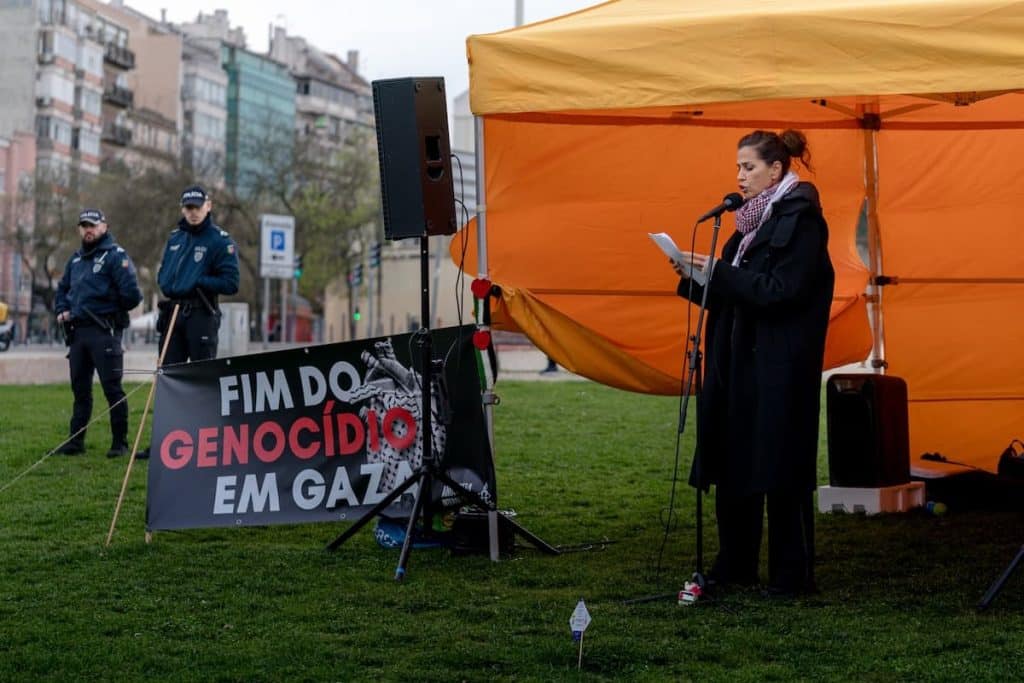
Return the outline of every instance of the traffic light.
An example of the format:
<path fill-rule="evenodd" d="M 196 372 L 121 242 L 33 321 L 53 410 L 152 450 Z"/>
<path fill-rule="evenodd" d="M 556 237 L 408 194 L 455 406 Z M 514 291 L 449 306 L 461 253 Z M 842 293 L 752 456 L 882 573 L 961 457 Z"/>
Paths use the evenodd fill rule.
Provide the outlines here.
<path fill-rule="evenodd" d="M 352 315 L 354 321 L 358 322 L 361 318 L 361 314 L 360 311 L 359 306 L 356 306 Z"/>
<path fill-rule="evenodd" d="M 371 246 L 370 251 L 369 264 L 371 268 L 379 267 L 381 259 L 381 242 L 374 242 Z"/>
<path fill-rule="evenodd" d="M 352 272 L 352 286 L 360 286 L 363 281 L 363 267 L 362 263 L 358 263 L 354 268 Z"/>
<path fill-rule="evenodd" d="M 302 275 L 303 271 L 303 258 L 302 254 L 298 254 L 295 256 L 294 267 L 294 279 L 300 279 Z"/>

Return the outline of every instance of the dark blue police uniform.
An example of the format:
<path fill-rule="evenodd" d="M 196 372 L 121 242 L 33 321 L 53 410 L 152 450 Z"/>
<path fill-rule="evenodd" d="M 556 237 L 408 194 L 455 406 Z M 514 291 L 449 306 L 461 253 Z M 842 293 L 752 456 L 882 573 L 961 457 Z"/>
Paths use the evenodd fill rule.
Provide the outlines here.
<path fill-rule="evenodd" d="M 55 311 L 58 316 L 69 311 L 70 319 L 64 324 L 69 345 L 68 355 L 74 404 L 70 425 L 71 438 L 59 451 L 66 454 L 76 454 L 84 451 L 85 429 L 89 422 L 92 410 L 92 386 L 94 370 L 98 373 L 103 391 L 110 408 L 112 444 L 108 457 L 127 453 L 128 408 L 122 386 L 123 366 L 122 333 L 128 322 L 127 312 L 143 301 L 134 266 L 125 250 L 117 244 L 108 232 L 92 243 L 83 245 L 68 261 L 57 289 Z M 94 224 L 105 221 L 101 213 L 94 210 L 82 211 L 79 221 Z"/>
<path fill-rule="evenodd" d="M 161 341 L 170 333 L 170 338 L 164 358 L 164 364 L 215 358 L 221 314 L 218 305 L 218 295 L 233 295 L 239 290 L 239 267 L 236 247 L 228 233 L 212 222 L 212 216 L 208 214 L 200 224 L 194 226 L 182 217 L 166 244 L 158 274 L 158 284 L 167 301 L 160 302 L 161 312 L 157 327 L 162 336 Z M 174 304 L 180 305 L 174 331 L 167 330 Z M 187 190 L 182 203 L 188 199 Z"/>

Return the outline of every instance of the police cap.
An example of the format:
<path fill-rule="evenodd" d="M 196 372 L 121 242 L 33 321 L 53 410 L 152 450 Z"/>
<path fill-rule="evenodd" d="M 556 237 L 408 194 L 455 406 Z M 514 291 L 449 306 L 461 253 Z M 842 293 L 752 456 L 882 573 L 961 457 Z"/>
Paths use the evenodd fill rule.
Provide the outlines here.
<path fill-rule="evenodd" d="M 201 185 L 194 185 L 185 189 L 182 194 L 180 202 L 182 206 L 202 206 L 209 198 L 207 193 Z"/>
<path fill-rule="evenodd" d="M 104 215 L 99 209 L 85 209 L 80 212 L 78 223 L 80 225 L 86 224 L 91 225 L 95 225 L 107 222 Z"/>

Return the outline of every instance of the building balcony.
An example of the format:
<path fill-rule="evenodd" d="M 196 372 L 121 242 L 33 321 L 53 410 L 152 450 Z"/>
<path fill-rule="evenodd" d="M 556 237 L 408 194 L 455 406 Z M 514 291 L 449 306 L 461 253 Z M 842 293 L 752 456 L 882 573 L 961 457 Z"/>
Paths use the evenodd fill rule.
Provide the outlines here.
<path fill-rule="evenodd" d="M 131 50 L 127 48 L 121 47 L 113 43 L 107 43 L 105 46 L 104 60 L 108 63 L 126 70 L 134 69 L 135 65 L 135 53 Z"/>
<path fill-rule="evenodd" d="M 102 141 L 121 146 L 126 146 L 131 143 L 132 137 L 132 131 L 127 127 L 116 123 L 108 122 L 103 126 Z"/>
<path fill-rule="evenodd" d="M 116 106 L 125 107 L 131 107 L 133 104 L 134 96 L 132 90 L 119 86 L 114 85 L 108 87 L 104 92 L 104 100 Z"/>

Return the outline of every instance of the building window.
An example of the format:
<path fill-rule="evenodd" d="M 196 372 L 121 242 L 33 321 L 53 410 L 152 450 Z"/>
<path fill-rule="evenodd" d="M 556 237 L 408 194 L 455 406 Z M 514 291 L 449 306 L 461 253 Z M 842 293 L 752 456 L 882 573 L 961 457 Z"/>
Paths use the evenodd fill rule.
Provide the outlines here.
<path fill-rule="evenodd" d="M 83 41 L 81 44 L 78 61 L 78 66 L 82 68 L 86 73 L 103 78 L 103 59 L 104 51 L 102 47 L 90 41 Z"/>
<path fill-rule="evenodd" d="M 36 135 L 40 138 L 49 138 L 50 124 L 51 117 L 47 116 L 36 116 Z"/>
<path fill-rule="evenodd" d="M 36 119 L 36 132 L 38 137 L 52 140 L 55 142 L 68 146 L 72 146 L 72 128 L 71 124 L 63 120 L 48 116 L 38 116 Z"/>
<path fill-rule="evenodd" d="M 54 30 L 51 35 L 53 39 L 53 51 L 55 55 L 64 59 L 71 63 L 75 63 L 78 55 L 77 41 L 70 36 L 58 30 Z"/>
<path fill-rule="evenodd" d="M 68 122 L 55 118 L 51 120 L 51 136 L 56 142 L 70 147 L 72 142 L 72 127 Z"/>
<path fill-rule="evenodd" d="M 97 16 L 99 27 L 99 32 L 101 40 L 104 44 L 112 44 L 122 48 L 127 48 L 128 38 L 128 34 L 125 29 L 110 23 Z"/>
<path fill-rule="evenodd" d="M 79 129 L 79 150 L 85 154 L 99 157 L 100 152 L 100 136 L 96 133 L 86 129 Z"/>
<path fill-rule="evenodd" d="M 193 116 L 193 126 L 192 133 L 197 136 L 218 139 L 223 139 L 225 135 L 225 122 L 224 120 L 196 111 Z"/>
<path fill-rule="evenodd" d="M 66 15 L 66 5 L 65 0 L 40 0 L 38 9 L 41 22 L 48 24 L 64 24 Z"/>
<path fill-rule="evenodd" d="M 196 99 L 223 107 L 226 102 L 226 88 L 221 84 L 194 74 L 187 74 L 185 78 L 184 86 L 187 97 Z"/>
<path fill-rule="evenodd" d="M 81 110 L 85 113 L 99 117 L 102 111 L 102 98 L 99 92 L 80 87 L 78 105 Z"/>
<path fill-rule="evenodd" d="M 40 75 L 37 96 L 42 97 L 49 97 L 65 103 L 69 105 L 73 105 L 75 101 L 75 86 L 73 81 L 65 76 L 61 73 L 51 70 L 47 70 Z"/>

